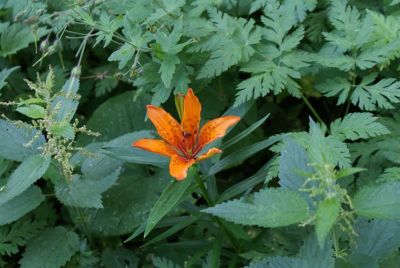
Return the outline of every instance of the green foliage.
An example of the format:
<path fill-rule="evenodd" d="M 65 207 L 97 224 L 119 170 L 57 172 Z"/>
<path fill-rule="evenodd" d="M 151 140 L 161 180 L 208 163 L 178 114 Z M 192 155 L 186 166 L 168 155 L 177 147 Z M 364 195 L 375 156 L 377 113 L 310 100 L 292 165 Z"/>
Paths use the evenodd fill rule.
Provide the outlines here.
<path fill-rule="evenodd" d="M 399 248 L 400 116 L 400 85 L 398 64 L 400 57 L 400 1 L 232 0 L 137 0 L 55 1 L 7 0 L 0 3 L 0 225 L 0 267 L 326 267 L 398 267 L 400 262 Z M 175 181 L 169 174 L 169 157 L 133 147 L 133 143 L 141 139 L 160 139 L 146 112 L 146 105 L 161 106 L 179 121 L 182 111 L 175 112 L 174 106 L 182 108 L 181 97 L 191 86 L 202 105 L 200 127 L 216 117 L 238 115 L 241 121 L 214 142 L 207 144 L 201 153 L 213 147 L 221 149 L 221 153 L 195 163 L 184 181 Z M 174 150 L 187 146 L 186 139 L 192 134 L 174 127 L 174 134 L 179 136 L 181 144 L 171 144 Z M 173 122 L 159 117 L 167 129 Z"/>
<path fill-rule="evenodd" d="M 25 251 L 20 262 L 21 267 L 62 267 L 79 249 L 79 237 L 75 232 L 69 231 L 63 227 L 58 226 L 53 228 L 44 230 L 28 243 Z"/>
<path fill-rule="evenodd" d="M 355 212 L 361 216 L 367 217 L 371 217 L 379 219 L 399 220 L 400 218 L 399 210 L 397 209 L 398 205 L 398 193 L 400 185 L 400 181 L 394 181 L 390 182 L 386 182 L 375 185 L 371 185 L 363 187 L 354 197 L 354 204 Z"/>
<path fill-rule="evenodd" d="M 248 225 L 254 225 L 262 227 L 277 227 L 290 225 L 305 220 L 308 216 L 308 205 L 301 196 L 294 192 L 288 190 L 278 189 L 265 189 L 256 193 L 252 196 L 244 197 L 238 200 L 229 201 L 204 210 L 203 211 L 213 215 L 221 217 L 225 219 L 239 224 Z"/>

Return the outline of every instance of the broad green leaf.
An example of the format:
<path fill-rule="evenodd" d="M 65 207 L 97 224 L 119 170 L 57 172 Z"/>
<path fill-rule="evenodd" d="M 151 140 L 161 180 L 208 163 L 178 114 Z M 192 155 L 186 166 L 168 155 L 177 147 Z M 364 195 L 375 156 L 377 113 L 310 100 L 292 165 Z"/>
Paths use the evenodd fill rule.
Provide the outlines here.
<path fill-rule="evenodd" d="M 39 28 L 36 33 L 37 37 L 35 37 L 33 31 L 30 27 L 26 26 L 21 23 L 14 23 L 6 28 L 6 29 L 2 31 L 0 41 L 0 56 L 3 57 L 14 54 L 18 51 L 22 49 L 27 47 L 28 45 L 44 35 L 47 31 L 43 28 Z"/>
<path fill-rule="evenodd" d="M 47 156 L 38 155 L 34 155 L 25 159 L 17 168 L 11 175 L 8 180 L 6 185 L 1 188 L 0 193 L 0 205 L 2 205 L 25 191 L 35 182 L 42 177 L 47 170 L 49 166 L 51 157 Z"/>
<path fill-rule="evenodd" d="M 109 174 L 105 174 L 98 178 L 90 178 L 83 176 L 74 175 L 71 181 L 62 180 L 58 182 L 55 186 L 55 192 L 56 196 L 64 205 L 68 206 L 86 208 L 103 208 L 102 199 L 102 193 L 109 189 L 117 180 L 121 169 L 118 169 L 113 172 Z"/>
<path fill-rule="evenodd" d="M 353 205 L 356 213 L 361 216 L 365 217 L 381 219 L 394 220 L 400 220 L 400 212 L 399 208 L 400 204 L 400 200 L 398 195 L 400 191 L 400 181 L 392 181 L 373 185 L 369 185 L 362 188 L 356 193 L 353 199 Z"/>
<path fill-rule="evenodd" d="M 10 121 L 0 119 L 0 156 L 10 160 L 17 161 L 22 161 L 27 157 L 31 155 L 38 154 L 42 151 L 42 147 L 45 145 L 45 140 L 44 136 L 38 133 L 38 130 L 26 124 L 15 124 Z"/>
<path fill-rule="evenodd" d="M 6 80 L 9 75 L 14 71 L 20 67 L 18 66 L 10 68 L 4 68 L 0 73 L 0 90 L 7 84 Z"/>
<path fill-rule="evenodd" d="M 150 97 L 142 92 L 133 91 L 129 91 L 116 96 L 109 99 L 99 106 L 90 118 L 87 124 L 87 128 L 101 133 L 101 136 L 95 138 L 84 135 L 80 135 L 78 139 L 78 144 L 86 144 L 90 142 L 90 140 L 103 141 L 108 141 L 130 132 L 146 129 L 150 127 L 150 122 L 145 122 L 146 114 L 146 105 L 150 103 Z"/>
<path fill-rule="evenodd" d="M 197 170 L 194 168 L 189 169 L 187 178 L 181 181 L 174 180 L 170 182 L 170 183 L 165 189 L 162 193 L 160 197 L 154 205 L 150 212 L 150 214 L 147 221 L 147 225 L 145 229 L 144 236 L 147 236 L 150 232 L 162 218 L 170 212 L 178 203 L 184 195 L 191 184 L 194 176 L 197 176 Z"/>
<path fill-rule="evenodd" d="M 376 220 L 368 220 L 359 218 L 355 225 L 355 230 L 358 235 L 356 238 L 356 244 L 352 250 L 353 254 L 357 254 L 371 257 L 377 260 L 383 258 L 393 251 L 397 251 L 397 249 L 400 245 L 400 221 Z"/>
<path fill-rule="evenodd" d="M 70 140 L 73 140 L 75 136 L 75 131 L 74 129 L 68 121 L 61 121 L 59 122 L 54 123 L 56 124 L 51 125 L 49 131 L 56 136 L 66 138 Z"/>
<path fill-rule="evenodd" d="M 24 106 L 20 107 L 15 110 L 22 114 L 23 114 L 30 118 L 35 119 L 41 119 L 45 117 L 46 110 L 45 112 L 45 110 L 42 106 L 34 104 L 30 104 L 32 105 Z"/>
<path fill-rule="evenodd" d="M 256 153 L 270 146 L 282 138 L 278 136 L 274 136 L 246 147 L 238 150 L 234 153 L 222 159 L 213 165 L 210 169 L 207 175 L 211 176 L 223 170 L 233 166 L 240 163 Z"/>
<path fill-rule="evenodd" d="M 331 247 L 331 241 L 327 240 L 322 247 L 319 246 L 315 235 L 311 233 L 306 239 L 303 246 L 300 249 L 299 253 L 292 257 L 282 256 L 276 256 L 268 257 L 260 261 L 255 261 L 245 268 L 290 268 L 294 267 L 299 268 L 333 268 L 336 260 L 332 257 L 333 253 Z"/>
<path fill-rule="evenodd" d="M 220 217 L 238 224 L 249 225 L 254 225 L 262 227 L 277 227 L 291 225 L 305 220 L 309 215 L 308 206 L 305 200 L 298 193 L 284 189 L 274 189 L 268 188 L 260 191 L 253 195 L 219 204 L 213 207 L 202 210 L 204 212 Z"/>
<path fill-rule="evenodd" d="M 325 240 L 336 222 L 339 216 L 340 210 L 340 201 L 335 198 L 327 198 L 318 204 L 316 214 L 315 227 L 318 240 L 320 245 L 324 244 Z"/>
<path fill-rule="evenodd" d="M 81 224 L 83 216 L 89 227 L 89 231 L 96 236 L 117 236 L 127 234 L 132 232 L 141 224 L 146 221 L 150 210 L 159 197 L 160 193 L 165 189 L 167 182 L 164 175 L 157 173 L 152 176 L 143 168 L 139 166 L 126 166 L 123 172 L 119 177 L 117 183 L 112 186 L 109 190 L 102 194 L 103 209 L 84 209 L 82 213 L 74 209 L 70 209 L 74 222 Z"/>
<path fill-rule="evenodd" d="M 73 231 L 69 231 L 65 228 L 60 226 L 49 228 L 40 233 L 28 243 L 25 251 L 22 256 L 22 258 L 19 262 L 22 268 L 56 268 L 64 266 L 79 249 L 80 244 L 78 235 Z"/>
<path fill-rule="evenodd" d="M 10 200 L 4 204 L 0 205 L 0 225 L 8 224 L 14 221 L 19 219 L 27 213 L 39 206 L 44 199 L 44 197 L 39 187 L 35 186 L 32 186 L 19 195 Z"/>

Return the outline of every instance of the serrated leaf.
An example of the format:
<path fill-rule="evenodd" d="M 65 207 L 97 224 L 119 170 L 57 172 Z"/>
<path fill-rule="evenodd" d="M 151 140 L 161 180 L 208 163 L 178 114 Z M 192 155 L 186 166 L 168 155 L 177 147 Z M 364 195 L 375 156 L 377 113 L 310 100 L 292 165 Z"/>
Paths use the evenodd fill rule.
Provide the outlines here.
<path fill-rule="evenodd" d="M 69 140 L 73 140 L 75 136 L 75 131 L 74 129 L 68 121 L 59 121 L 61 122 L 56 122 L 50 126 L 49 131 L 54 135 L 59 137 L 63 137 L 69 139 Z"/>
<path fill-rule="evenodd" d="M 55 186 L 55 192 L 56 196 L 64 205 L 68 206 L 85 208 L 103 208 L 102 199 L 102 193 L 109 189 L 116 181 L 120 173 L 120 169 L 118 169 L 113 172 L 109 174 L 102 176 L 98 178 L 93 178 L 82 176 L 74 175 L 71 181 L 62 180 L 58 182 Z"/>
<path fill-rule="evenodd" d="M 43 107 L 35 104 L 19 107 L 15 110 L 18 111 L 20 113 L 25 115 L 30 118 L 35 119 L 43 119 L 45 116 L 46 111 L 45 110 Z"/>
<path fill-rule="evenodd" d="M 381 135 L 389 134 L 389 130 L 381 123 L 377 122 L 378 118 L 371 113 L 351 113 L 342 118 L 343 119 L 338 119 L 331 123 L 330 127 L 331 131 L 331 134 L 344 140 L 348 139 L 353 141 L 360 139 L 364 139 Z"/>
<path fill-rule="evenodd" d="M 34 155 L 30 156 L 23 161 L 11 175 L 7 181 L 6 185 L 1 188 L 0 193 L 0 205 L 2 205 L 15 197 L 19 195 L 29 188 L 32 184 L 42 177 L 47 170 L 49 166 L 50 162 L 50 156 Z"/>
<path fill-rule="evenodd" d="M 251 196 L 222 203 L 210 208 L 205 209 L 202 211 L 219 217 L 220 217 L 238 224 L 249 225 L 254 225 L 262 227 L 276 227 L 285 226 L 300 222 L 306 219 L 309 215 L 307 202 L 298 193 L 284 189 L 274 189 L 268 188 L 260 191 Z"/>
<path fill-rule="evenodd" d="M 44 199 L 44 197 L 39 187 L 35 186 L 32 186 L 19 195 L 8 201 L 0 206 L 0 225 L 8 224 L 19 219 L 27 213 L 39 206 Z"/>
<path fill-rule="evenodd" d="M 0 42 L 0 56 L 3 57 L 14 54 L 18 51 L 27 47 L 31 43 L 43 36 L 47 32 L 44 28 L 40 28 L 36 30 L 36 38 L 31 27 L 26 26 L 21 23 L 14 23 L 3 30 L 1 35 Z"/>
<path fill-rule="evenodd" d="M 180 201 L 191 184 L 193 179 L 197 174 L 197 170 L 194 168 L 189 169 L 187 178 L 182 181 L 178 181 L 174 180 L 170 182 L 170 183 L 165 189 L 162 193 L 160 197 L 154 205 L 150 212 L 144 234 L 144 236 L 147 236 L 160 220 L 172 210 L 178 203 Z"/>
<path fill-rule="evenodd" d="M 125 167 L 116 184 L 103 194 L 102 201 L 104 209 L 84 209 L 81 215 L 74 210 L 69 210 L 75 223 L 80 224 L 83 216 L 89 227 L 89 231 L 94 235 L 99 237 L 118 236 L 130 233 L 141 224 L 146 221 L 150 210 L 167 184 L 164 175 L 157 173 L 151 177 L 147 170 L 139 166 L 130 165 Z"/>
<path fill-rule="evenodd" d="M 125 43 L 125 44 L 115 51 L 109 56 L 108 61 L 115 61 L 119 62 L 118 65 L 118 67 L 120 70 L 124 68 L 128 62 L 128 61 L 132 59 L 135 54 L 135 50 L 136 51 L 132 45 L 127 43 Z"/>
<path fill-rule="evenodd" d="M 59 226 L 53 228 L 47 229 L 42 232 L 29 242 L 24 253 L 23 252 L 22 258 L 19 262 L 22 268 L 56 268 L 61 267 L 67 263 L 70 259 L 79 249 L 79 236 L 73 231 L 69 231 L 63 227 Z"/>
<path fill-rule="evenodd" d="M 39 133 L 39 131 L 25 123 L 17 125 L 10 121 L 0 119 L 0 156 L 10 160 L 16 161 L 20 161 L 24 160 L 28 156 L 41 153 L 42 150 L 45 143 L 45 139 L 43 135 Z"/>
<path fill-rule="evenodd" d="M 358 235 L 356 239 L 356 245 L 353 250 L 353 254 L 358 254 L 371 257 L 377 260 L 382 258 L 386 256 L 390 253 L 396 250 L 400 245 L 400 221 L 394 221 L 380 220 L 376 219 L 371 221 L 372 220 L 360 219 L 355 223 L 355 230 Z"/>
<path fill-rule="evenodd" d="M 340 210 L 340 201 L 335 198 L 327 198 L 318 204 L 316 214 L 315 227 L 318 241 L 321 246 L 325 243 L 324 242 L 339 216 Z"/>
<path fill-rule="evenodd" d="M 398 198 L 398 194 L 400 191 L 400 181 L 392 181 L 388 182 L 382 183 L 375 185 L 369 185 L 362 188 L 356 193 L 353 199 L 353 205 L 356 213 L 361 216 L 365 217 L 381 219 L 392 220 L 400 220 L 400 210 L 398 209 L 400 205 L 400 199 Z"/>
<path fill-rule="evenodd" d="M 52 115 L 55 120 L 59 122 L 64 121 L 70 122 L 75 114 L 78 106 L 77 93 L 78 92 L 80 83 L 79 80 L 80 67 L 74 67 L 71 73 L 70 77 L 64 84 L 62 88 L 59 93 L 60 95 L 56 96 L 52 102 Z"/>

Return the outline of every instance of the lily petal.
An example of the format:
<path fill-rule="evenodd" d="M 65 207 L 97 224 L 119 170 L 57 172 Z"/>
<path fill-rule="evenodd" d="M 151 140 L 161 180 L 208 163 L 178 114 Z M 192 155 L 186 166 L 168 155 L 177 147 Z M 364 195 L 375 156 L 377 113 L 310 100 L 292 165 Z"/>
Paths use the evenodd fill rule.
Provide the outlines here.
<path fill-rule="evenodd" d="M 151 105 L 147 105 L 147 114 L 149 118 L 155 126 L 160 137 L 168 143 L 180 149 L 180 145 L 183 140 L 182 129 L 179 123 L 167 112 L 161 108 Z"/>
<path fill-rule="evenodd" d="M 177 154 L 177 153 L 169 144 L 162 140 L 152 139 L 141 139 L 137 141 L 135 141 L 131 146 L 135 147 L 155 153 L 165 156 L 170 157 Z"/>
<path fill-rule="evenodd" d="M 195 163 L 195 159 L 187 159 L 178 155 L 173 155 L 171 158 L 170 164 L 169 169 L 170 167 L 170 175 L 178 180 L 182 180 L 186 178 L 188 169 Z"/>
<path fill-rule="evenodd" d="M 200 155 L 196 160 L 199 161 L 212 157 L 214 155 L 222 152 L 223 151 L 219 149 L 214 147 L 214 148 L 209 149 L 206 153 Z"/>
<path fill-rule="evenodd" d="M 231 126 L 237 123 L 240 119 L 240 117 L 236 116 L 223 116 L 210 121 L 205 124 L 200 131 L 199 137 L 199 141 L 198 142 L 200 147 L 202 147 L 211 142 L 219 138 L 223 137 L 226 133 L 227 129 Z"/>
<path fill-rule="evenodd" d="M 193 89 L 189 88 L 185 96 L 184 101 L 184 106 L 182 120 L 181 125 L 184 132 L 184 136 L 186 141 L 187 148 L 192 148 L 194 145 L 197 134 L 198 134 L 201 115 L 201 105 L 198 99 L 194 94 Z"/>

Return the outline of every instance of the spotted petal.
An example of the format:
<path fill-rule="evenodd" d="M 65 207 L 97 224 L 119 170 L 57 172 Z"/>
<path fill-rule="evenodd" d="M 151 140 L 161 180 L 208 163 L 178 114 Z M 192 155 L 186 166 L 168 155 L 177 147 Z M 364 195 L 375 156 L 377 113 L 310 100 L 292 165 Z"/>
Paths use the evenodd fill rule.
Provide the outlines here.
<path fill-rule="evenodd" d="M 179 148 L 183 140 L 182 130 L 180 124 L 167 112 L 161 108 L 151 105 L 147 105 L 147 114 L 149 118 L 155 126 L 160 137 L 168 143 L 178 148 Z"/>
<path fill-rule="evenodd" d="M 204 147 L 207 144 L 219 138 L 223 137 L 226 133 L 227 129 L 238 122 L 241 118 L 237 116 L 223 116 L 210 121 L 205 124 L 200 131 L 199 138 L 198 142 L 200 147 Z"/>
<path fill-rule="evenodd" d="M 177 154 L 177 153 L 174 148 L 164 141 L 163 140 L 151 139 L 141 139 L 137 141 L 135 141 L 132 145 L 132 146 L 145 150 L 158 154 L 165 156 L 170 157 Z"/>
<path fill-rule="evenodd" d="M 187 148 L 190 148 L 194 147 L 195 140 L 198 133 L 201 115 L 201 105 L 198 99 L 194 94 L 193 89 L 189 88 L 186 95 L 184 99 L 184 104 L 183 115 L 181 125 L 184 132 L 186 143 Z"/>

